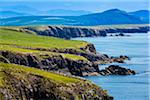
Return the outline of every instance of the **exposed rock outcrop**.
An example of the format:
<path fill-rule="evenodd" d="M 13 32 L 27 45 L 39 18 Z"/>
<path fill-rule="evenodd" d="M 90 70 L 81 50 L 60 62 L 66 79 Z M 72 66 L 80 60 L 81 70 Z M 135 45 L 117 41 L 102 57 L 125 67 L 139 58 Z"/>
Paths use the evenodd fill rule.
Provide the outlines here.
<path fill-rule="evenodd" d="M 44 26 L 46 27 L 41 27 L 40 26 L 41 30 L 31 27 L 28 27 L 24 28 L 24 29 L 32 31 L 38 34 L 39 35 L 53 36 L 56 37 L 68 39 L 78 37 L 85 37 L 100 36 L 105 36 L 107 35 L 105 31 L 106 30 L 101 30 L 86 28 L 70 27 L 54 26 Z"/>
<path fill-rule="evenodd" d="M 7 51 L 0 51 L 0 55 L 1 55 L 3 59 L 0 59 L 1 62 L 9 63 L 13 63 L 17 64 L 22 65 L 33 67 L 46 70 L 51 71 L 58 73 L 63 73 L 69 75 L 81 76 L 98 75 L 100 70 L 99 71 L 98 64 L 107 63 L 111 63 L 112 61 L 117 62 L 123 62 L 125 59 L 124 55 L 118 58 L 111 58 L 106 55 L 98 55 L 90 53 L 84 53 L 82 52 L 81 54 L 76 52 L 72 53 L 75 54 L 82 56 L 88 59 L 88 61 L 82 60 L 74 60 L 67 58 L 65 58 L 61 55 L 57 55 L 39 54 L 31 54 L 15 53 Z M 72 52 L 64 52 L 66 53 L 70 53 Z"/>
<path fill-rule="evenodd" d="M 112 62 L 124 63 L 125 60 L 129 60 L 131 59 L 127 56 L 125 55 L 121 55 L 118 57 L 112 57 L 114 56 L 110 57 L 110 58 Z"/>
<path fill-rule="evenodd" d="M 116 36 L 123 37 L 125 36 L 128 37 L 132 35 L 127 35 L 123 33 L 118 33 L 120 34 L 116 33 L 118 34 L 112 34 L 112 32 L 109 36 L 113 37 Z"/>
<path fill-rule="evenodd" d="M 0 99 L 3 100 L 113 100 L 113 97 L 109 96 L 106 91 L 90 82 L 89 81 L 78 78 L 69 77 L 57 74 L 50 74 L 45 71 L 37 70 L 39 69 L 26 68 L 23 66 L 16 66 L 12 64 L 7 65 L 0 63 L 0 75 L 2 75 L 0 79 L 3 83 L 3 84 L 4 85 L 0 84 Z M 45 74 L 49 75 L 53 75 L 54 76 L 50 78 L 45 75 Z M 55 77 L 61 77 L 60 80 L 55 80 Z M 5 65 L 6 67 L 2 66 Z M 33 70 L 35 71 L 30 71 Z M 36 73 L 39 72 L 41 73 Z"/>
<path fill-rule="evenodd" d="M 48 49 L 36 48 L 32 49 L 34 48 L 29 48 L 27 49 L 37 50 L 46 51 L 58 53 L 73 54 L 82 56 L 86 58 L 90 61 L 92 62 L 96 62 L 100 64 L 103 63 L 98 61 L 100 61 L 111 62 L 111 58 L 109 58 L 109 56 L 105 54 L 97 54 L 95 50 L 95 48 L 90 48 L 90 51 L 87 46 L 87 48 L 86 48 L 81 48 L 82 50 L 85 49 L 86 52 L 82 52 L 75 49 L 68 49 L 70 48 L 66 49 L 56 49 L 58 48 L 52 49 Z M 112 62 L 113 60 L 114 59 L 118 59 L 117 56 L 116 58 L 112 58 Z"/>
<path fill-rule="evenodd" d="M 107 75 L 134 75 L 137 73 L 133 70 L 124 68 L 117 65 L 109 65 L 111 66 L 107 67 L 104 69 L 100 71 L 100 74 L 104 76 Z"/>
<path fill-rule="evenodd" d="M 95 49 L 93 45 L 91 44 L 89 44 L 83 48 L 80 49 L 84 51 L 79 51 L 75 49 L 52 49 L 34 48 L 27 48 L 25 49 L 30 49 L 42 51 L 54 52 L 59 54 L 60 53 L 67 54 L 71 54 L 81 56 L 86 58 L 87 60 L 88 61 L 82 60 L 76 60 L 76 61 L 71 59 L 65 58 L 61 55 L 51 55 L 51 56 L 47 54 L 38 54 L 26 53 L 28 54 L 20 53 L 16 53 L 8 51 L 0 51 L 0 56 L 1 54 L 0 61 L 2 62 L 9 63 L 13 63 L 17 64 L 22 65 L 33 67 L 46 70 L 55 72 L 60 73 L 64 73 L 68 75 L 82 76 L 97 75 L 99 74 L 99 71 L 98 64 L 103 64 L 107 63 L 116 62 L 123 63 L 124 61 L 125 60 L 129 58 L 127 56 L 113 57 L 109 57 L 108 55 L 104 54 L 97 54 Z"/>
<path fill-rule="evenodd" d="M 121 28 L 101 28 L 100 26 L 94 27 L 79 27 L 73 26 L 75 27 L 67 26 L 40 26 L 38 27 L 25 27 L 21 30 L 19 31 L 23 31 L 30 32 L 28 33 L 34 32 L 39 35 L 52 36 L 62 38 L 68 39 L 78 37 L 86 37 L 103 36 L 107 36 L 107 33 L 147 33 L 150 29 L 150 27 L 148 26 L 139 26 L 135 27 Z"/>
<path fill-rule="evenodd" d="M 50 56 L 46 54 L 42 54 L 37 56 L 37 55 L 32 54 L 28 54 L 14 53 L 6 51 L 2 51 L 1 50 L 0 55 L 4 57 L 3 58 L 7 59 L 10 63 L 14 63 L 16 64 L 28 66 L 37 68 L 46 70 L 56 72 L 54 71 L 58 72 L 63 73 L 70 75 L 83 76 L 87 75 L 87 73 L 91 74 L 93 73 L 97 73 L 97 75 L 99 71 L 98 67 L 98 64 L 93 63 L 93 62 L 81 60 L 76 61 L 66 58 L 64 58 L 60 55 L 56 55 Z M 2 60 L 1 60 L 2 62 L 4 61 Z"/>

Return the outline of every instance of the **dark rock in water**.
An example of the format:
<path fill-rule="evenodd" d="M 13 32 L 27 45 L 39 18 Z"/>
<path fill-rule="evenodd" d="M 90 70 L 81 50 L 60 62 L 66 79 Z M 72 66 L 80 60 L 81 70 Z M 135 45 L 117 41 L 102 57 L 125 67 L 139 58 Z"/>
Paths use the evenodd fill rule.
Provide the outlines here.
<path fill-rule="evenodd" d="M 114 36 L 112 34 L 109 36 Z"/>
<path fill-rule="evenodd" d="M 129 36 L 131 35 L 127 35 L 123 33 L 119 33 L 118 36 Z"/>
<path fill-rule="evenodd" d="M 122 33 L 119 33 L 119 36 L 126 36 Z"/>
<path fill-rule="evenodd" d="M 113 34 L 115 35 L 111 34 L 109 36 L 113 37 L 114 36 L 118 36 L 122 37 L 126 36 L 130 36 L 131 35 L 127 35 L 123 33 L 118 33 L 120 34 Z"/>
<path fill-rule="evenodd" d="M 106 75 L 134 75 L 137 73 L 133 70 L 124 68 L 117 65 L 110 65 L 110 66 L 100 71 L 100 74 L 105 76 Z"/>
<path fill-rule="evenodd" d="M 128 56 L 124 55 L 120 55 L 120 58 L 126 60 L 130 60 L 130 58 Z"/>
<path fill-rule="evenodd" d="M 127 56 L 125 55 L 121 55 L 118 57 L 113 57 L 112 55 L 111 60 L 113 62 L 124 63 L 125 60 L 129 60 L 131 59 Z"/>

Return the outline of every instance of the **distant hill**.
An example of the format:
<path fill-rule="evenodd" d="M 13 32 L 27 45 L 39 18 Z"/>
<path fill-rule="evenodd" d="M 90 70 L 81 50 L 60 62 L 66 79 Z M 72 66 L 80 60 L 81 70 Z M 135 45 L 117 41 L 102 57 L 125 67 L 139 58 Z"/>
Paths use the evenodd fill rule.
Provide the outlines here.
<path fill-rule="evenodd" d="M 78 16 L 47 16 L 49 15 L 43 16 L 23 16 L 19 17 L 5 18 L 1 19 L 1 23 L 0 24 L 2 26 L 15 25 L 19 26 L 17 25 L 73 25 L 86 26 L 103 25 L 108 25 L 125 24 L 148 24 L 149 17 L 148 17 L 147 13 L 144 12 L 146 11 L 142 11 L 130 12 L 129 13 L 118 9 L 112 9 L 99 13 L 95 13 L 89 14 Z"/>
<path fill-rule="evenodd" d="M 149 17 L 150 11 L 146 10 L 138 10 L 140 11 L 130 12 L 129 14 L 137 17 L 141 20 L 145 22 L 146 23 L 150 22 L 149 21 L 150 15 Z"/>
<path fill-rule="evenodd" d="M 134 16 L 129 15 L 127 12 L 119 10 L 120 9 L 110 9 L 112 10 L 108 10 L 101 13 L 97 13 L 85 15 L 78 17 L 78 20 L 80 20 L 81 24 L 86 25 L 104 25 L 108 24 L 106 25 L 115 24 L 138 24 L 143 23 L 140 19 Z"/>
<path fill-rule="evenodd" d="M 23 5 L 14 5 L 12 6 L 4 6 L 0 7 L 0 10 L 3 11 L 8 11 L 17 12 L 29 14 L 34 15 L 34 14 L 38 14 L 40 12 L 38 10 L 29 6 Z"/>
<path fill-rule="evenodd" d="M 30 14 L 21 13 L 12 11 L 0 11 L 0 18 L 6 18 L 13 17 L 22 16 L 26 16 Z"/>
<path fill-rule="evenodd" d="M 69 24 L 71 25 L 75 23 L 75 21 L 67 18 L 54 16 L 24 16 L 20 17 L 16 17 L 8 18 L 1 19 L 1 21 L 0 25 L 3 26 L 15 26 L 30 25 L 69 25 Z"/>
<path fill-rule="evenodd" d="M 48 14 L 46 15 L 55 16 L 78 16 L 92 13 L 93 12 L 81 10 L 71 10 L 57 9 L 53 9 L 55 10 L 50 10 L 44 13 Z"/>

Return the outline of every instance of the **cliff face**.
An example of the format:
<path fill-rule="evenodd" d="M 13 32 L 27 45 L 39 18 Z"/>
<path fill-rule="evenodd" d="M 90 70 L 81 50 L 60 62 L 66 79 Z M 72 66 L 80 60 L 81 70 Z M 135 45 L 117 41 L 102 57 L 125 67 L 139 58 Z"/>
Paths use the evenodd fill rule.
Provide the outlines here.
<path fill-rule="evenodd" d="M 99 72 L 98 63 L 97 65 L 96 61 L 101 61 L 101 62 L 109 60 L 110 59 L 106 57 L 108 56 L 102 55 L 97 55 L 93 53 L 83 53 L 78 51 L 72 50 L 65 51 L 61 50 L 51 50 L 53 51 L 57 53 L 58 53 L 57 55 L 41 54 L 33 54 L 29 53 L 29 54 L 20 53 L 16 53 L 8 51 L 0 51 L 0 56 L 1 54 L 0 61 L 3 62 L 12 63 L 22 65 L 33 67 L 50 71 L 67 74 L 70 75 L 82 76 L 91 75 L 97 75 Z M 75 60 L 63 57 L 62 55 L 58 55 L 59 53 L 75 54 L 76 55 L 85 57 L 85 58 L 89 60 L 85 61 L 87 60 Z"/>
<path fill-rule="evenodd" d="M 110 62 L 110 58 L 106 55 L 102 54 L 97 54 L 93 44 L 87 43 L 87 42 L 71 40 L 67 40 L 51 37 L 39 36 L 23 32 L 19 32 L 15 30 L 6 28 L 5 29 L 1 29 L 0 36 L 1 34 L 3 42 L 2 40 L 0 51 L 0 60 L 1 62 L 18 64 L 21 65 L 33 67 L 59 73 L 63 73 L 65 74 L 78 76 L 95 75 L 99 74 L 98 64 L 108 62 Z M 12 41 L 8 43 L 8 41 Z"/>
<path fill-rule="evenodd" d="M 111 59 L 106 55 L 97 55 L 95 49 L 93 45 L 86 42 L 81 41 L 77 41 L 67 40 L 51 37 L 39 36 L 23 32 L 19 32 L 15 30 L 11 29 L 3 28 L 0 32 L 0 37 L 2 37 L 0 43 L 0 99 L 5 100 L 16 100 L 20 99 L 25 100 L 46 100 L 50 99 L 55 100 L 112 100 L 113 98 L 108 95 L 104 90 L 95 85 L 90 82 L 80 78 L 74 76 L 99 75 L 98 63 Z"/>
<path fill-rule="evenodd" d="M 41 26 L 37 27 L 26 27 L 22 29 L 25 31 L 30 31 L 34 32 L 39 35 L 52 36 L 62 38 L 68 39 L 78 37 L 86 37 L 103 36 L 107 36 L 107 33 L 147 33 L 149 30 L 149 26 L 144 26 L 132 27 L 120 28 L 122 27 L 110 28 L 97 27 L 99 26 L 95 27 L 84 27 L 86 28 L 82 27 L 78 27 L 62 26 Z"/>
<path fill-rule="evenodd" d="M 19 32 L 15 30 L 6 28 L 1 30 L 0 34 L 2 37 L 3 42 L 2 40 L 0 51 L 0 60 L 1 62 L 18 64 L 21 65 L 33 67 L 46 70 L 69 75 L 81 76 L 94 75 L 98 75 L 100 70 L 99 71 L 98 64 L 117 62 L 123 63 L 123 61 L 127 58 L 118 57 L 120 58 L 114 58 L 110 57 L 105 54 L 97 54 L 94 45 L 86 42 L 81 41 L 67 40 L 51 37 L 38 36 L 31 34 L 29 34 L 29 29 L 27 33 L 24 33 L 28 30 L 23 30 L 24 32 Z M 43 28 L 41 29 L 37 29 L 40 30 L 46 30 Z M 10 41 L 12 42 L 7 42 Z"/>
<path fill-rule="evenodd" d="M 122 57 L 114 58 L 108 56 L 104 54 L 99 55 L 91 52 L 80 52 L 73 49 L 56 49 L 52 50 L 47 50 L 50 52 L 54 52 L 58 54 L 53 54 L 51 55 L 47 53 L 17 53 L 9 51 L 0 51 L 0 56 L 1 54 L 0 61 L 6 63 L 12 63 L 27 66 L 34 67 L 40 69 L 42 69 L 53 72 L 66 74 L 67 75 L 84 76 L 99 75 L 100 73 L 99 67 L 98 64 L 117 62 L 122 63 L 128 58 L 123 56 Z M 71 54 L 83 57 L 88 60 L 79 60 L 81 59 L 75 60 L 71 58 L 65 57 L 60 53 L 67 54 Z M 93 50 L 95 50 L 94 47 Z M 41 49 L 40 49 L 41 51 L 43 50 Z"/>
<path fill-rule="evenodd" d="M 0 99 L 3 100 L 28 100 L 74 100 L 112 100 L 114 99 L 110 96 L 108 96 L 107 92 L 88 81 L 78 78 L 69 77 L 57 74 L 49 73 L 48 72 L 32 68 L 25 68 L 27 67 L 11 64 L 0 63 L 0 76 L 1 74 L 0 81 Z"/>
<path fill-rule="evenodd" d="M 53 36 L 56 37 L 68 39 L 78 37 L 85 37 L 100 36 L 106 36 L 106 34 L 105 30 L 101 30 L 86 28 L 71 27 L 51 26 L 47 26 L 45 27 L 41 30 L 40 30 L 30 27 L 24 28 L 27 30 L 29 30 L 35 32 L 39 35 Z"/>

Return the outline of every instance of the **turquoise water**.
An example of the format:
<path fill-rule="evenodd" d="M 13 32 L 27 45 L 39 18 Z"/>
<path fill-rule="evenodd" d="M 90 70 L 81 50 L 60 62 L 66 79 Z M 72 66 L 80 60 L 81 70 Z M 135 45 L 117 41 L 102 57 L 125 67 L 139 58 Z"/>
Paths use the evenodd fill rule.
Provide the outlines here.
<path fill-rule="evenodd" d="M 102 37 L 82 38 L 74 38 L 77 40 L 82 40 L 90 42 L 94 44 L 98 53 L 104 53 L 113 56 L 126 55 L 130 57 L 131 59 L 130 61 L 126 61 L 126 63 L 125 64 L 121 64 L 115 63 L 121 66 L 135 70 L 135 71 L 139 73 L 137 75 L 125 76 L 93 76 L 85 77 L 85 78 L 90 80 L 104 89 L 108 90 L 108 93 L 114 97 L 114 100 L 150 100 L 149 94 L 150 84 L 149 86 L 150 71 L 148 62 L 149 63 L 150 62 L 149 59 L 150 57 L 148 52 L 149 50 L 149 38 L 148 34 L 129 34 L 132 36 L 128 37 Z M 100 65 L 100 67 L 98 68 L 102 69 L 109 65 Z"/>

